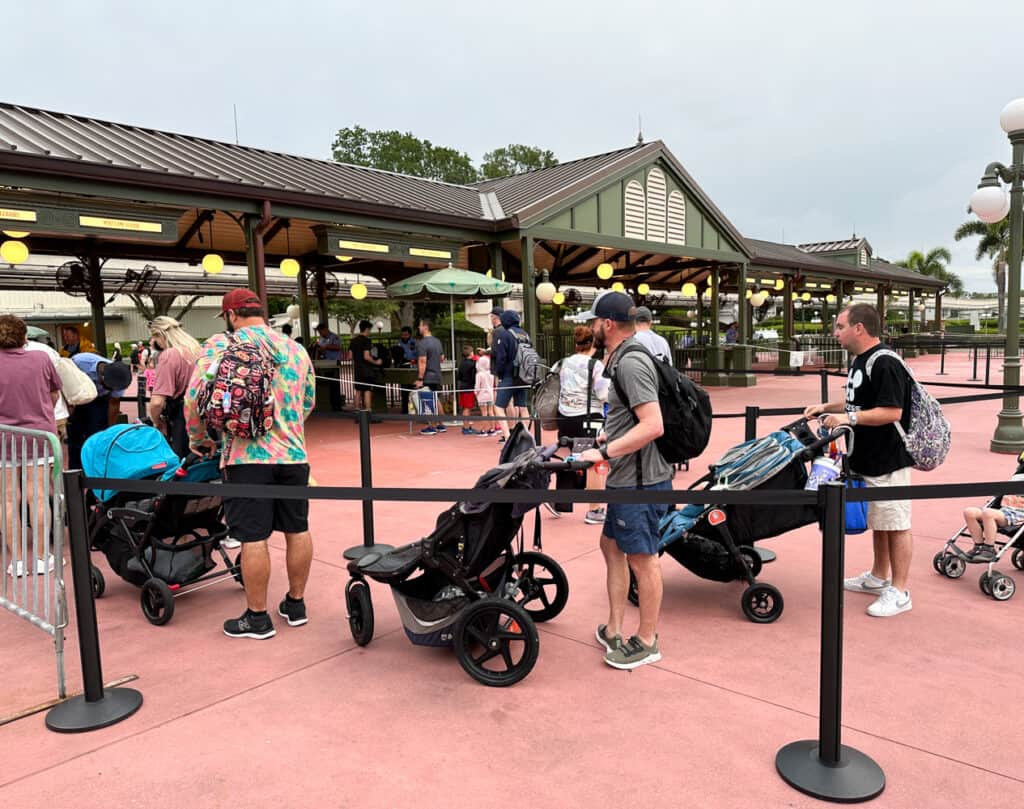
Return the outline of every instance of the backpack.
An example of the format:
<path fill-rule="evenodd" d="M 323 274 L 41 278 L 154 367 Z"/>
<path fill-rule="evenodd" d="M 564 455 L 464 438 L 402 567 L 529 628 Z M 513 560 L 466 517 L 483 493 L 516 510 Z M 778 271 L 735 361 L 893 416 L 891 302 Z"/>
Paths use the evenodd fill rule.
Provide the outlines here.
<path fill-rule="evenodd" d="M 72 359 L 65 357 L 59 357 L 55 367 L 62 384 L 62 394 L 68 406 L 75 406 L 87 404 L 97 399 L 98 392 L 95 384 L 89 376 L 79 369 Z"/>
<path fill-rule="evenodd" d="M 917 381 L 912 372 L 899 355 L 887 348 L 874 353 L 867 361 L 865 368 L 866 376 L 870 381 L 872 366 L 879 356 L 890 356 L 896 359 L 907 373 L 912 384 L 909 426 L 905 431 L 900 420 L 894 424 L 914 464 L 914 468 L 923 471 L 932 471 L 944 462 L 951 445 L 951 428 L 937 400 Z"/>
<path fill-rule="evenodd" d="M 516 353 L 513 363 L 514 375 L 519 384 L 533 386 L 541 381 L 543 374 L 543 364 L 538 353 L 532 346 L 529 336 L 524 331 L 514 331 L 513 334 L 516 340 Z"/>
<path fill-rule="evenodd" d="M 541 430 L 558 430 L 559 411 L 558 406 L 561 391 L 559 363 L 556 363 L 546 375 L 542 381 L 533 388 L 532 403 L 535 416 L 541 420 Z"/>
<path fill-rule="evenodd" d="M 670 464 L 681 463 L 697 457 L 706 449 L 710 438 L 712 422 L 712 410 L 710 398 L 705 390 L 695 383 L 685 374 L 675 369 L 667 362 L 654 357 L 643 345 L 633 344 L 626 347 L 618 358 L 611 372 L 611 378 L 619 398 L 629 408 L 629 401 L 617 379 L 617 367 L 623 357 L 632 352 L 642 352 L 651 359 L 658 378 L 658 397 L 664 429 L 663 435 L 656 440 L 656 445 L 664 460 Z"/>
<path fill-rule="evenodd" d="M 208 427 L 223 431 L 237 438 L 254 439 L 266 434 L 272 427 L 274 418 L 273 379 L 276 366 L 266 351 L 257 343 L 238 340 L 237 336 L 229 335 L 229 344 L 221 355 L 205 373 L 206 380 L 196 397 L 196 409 Z"/>

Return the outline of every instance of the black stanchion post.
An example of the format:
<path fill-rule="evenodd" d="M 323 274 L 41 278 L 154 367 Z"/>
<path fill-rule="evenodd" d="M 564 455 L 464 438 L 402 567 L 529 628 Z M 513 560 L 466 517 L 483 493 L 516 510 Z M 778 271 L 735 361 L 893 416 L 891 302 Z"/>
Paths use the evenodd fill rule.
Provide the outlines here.
<path fill-rule="evenodd" d="M 977 344 L 972 345 L 973 351 L 973 366 L 972 377 L 967 381 L 979 381 L 977 365 L 978 361 L 978 348 Z"/>
<path fill-rule="evenodd" d="M 144 374 L 137 375 L 137 397 L 138 418 L 141 420 L 145 418 L 147 414 L 146 409 L 146 383 Z"/>
<path fill-rule="evenodd" d="M 946 344 L 943 340 L 940 345 L 940 369 L 937 375 L 946 375 L 944 368 L 945 364 L 946 348 Z"/>
<path fill-rule="evenodd" d="M 986 347 L 985 379 L 985 385 L 990 385 L 990 378 L 991 344 L 987 344 Z"/>
<path fill-rule="evenodd" d="M 821 402 L 824 403 L 829 401 L 828 371 L 825 367 L 819 370 L 820 380 L 820 390 Z"/>
<path fill-rule="evenodd" d="M 745 440 L 751 440 L 757 437 L 757 424 L 759 416 L 759 406 L 747 406 L 745 409 Z"/>
<path fill-rule="evenodd" d="M 869 800 L 880 794 L 885 786 L 885 774 L 874 760 L 857 750 L 841 744 L 843 581 L 846 488 L 842 482 L 834 481 L 819 488 L 819 495 L 824 504 L 822 563 L 822 593 L 819 728 L 819 739 L 793 742 L 780 749 L 776 757 L 776 768 L 783 780 L 798 790 L 819 799 L 837 802 L 857 802 Z"/>
<path fill-rule="evenodd" d="M 363 529 L 363 544 L 346 549 L 343 554 L 344 558 L 349 560 L 360 559 L 371 553 L 380 554 L 393 550 L 393 546 L 375 543 L 374 536 L 374 516 L 372 500 L 362 500 Z M 370 446 L 371 438 L 370 433 L 371 411 L 359 410 L 357 414 L 357 421 L 359 436 L 359 442 L 361 485 L 364 489 L 372 489 L 372 463 Z"/>
<path fill-rule="evenodd" d="M 81 732 L 102 728 L 116 723 L 135 713 L 143 702 L 142 694 L 137 690 L 124 687 L 105 689 L 103 683 L 97 623 L 90 568 L 88 528 L 86 522 L 86 509 L 81 470 L 63 473 L 68 518 L 71 559 L 77 627 L 84 687 L 84 694 L 59 703 L 47 713 L 45 723 L 50 730 L 67 733 Z"/>

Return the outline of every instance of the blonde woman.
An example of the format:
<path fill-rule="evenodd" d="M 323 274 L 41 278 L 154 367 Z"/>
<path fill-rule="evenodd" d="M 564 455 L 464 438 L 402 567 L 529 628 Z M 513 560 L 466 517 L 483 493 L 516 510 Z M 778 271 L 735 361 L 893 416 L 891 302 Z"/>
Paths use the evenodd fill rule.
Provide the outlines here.
<path fill-rule="evenodd" d="M 148 407 L 148 414 L 154 425 L 164 433 L 176 454 L 182 457 L 188 453 L 188 441 L 183 406 L 184 396 L 201 350 L 200 344 L 182 328 L 178 321 L 168 316 L 160 316 L 150 322 L 150 333 L 153 344 L 160 352 L 153 389 Z"/>

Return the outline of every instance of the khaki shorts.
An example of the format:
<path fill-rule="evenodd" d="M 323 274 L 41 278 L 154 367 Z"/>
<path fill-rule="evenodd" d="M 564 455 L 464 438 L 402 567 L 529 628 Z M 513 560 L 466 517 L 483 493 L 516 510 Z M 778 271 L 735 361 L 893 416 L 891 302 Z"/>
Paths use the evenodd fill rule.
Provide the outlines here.
<path fill-rule="evenodd" d="M 876 531 L 902 531 L 911 529 L 911 500 L 894 500 L 869 502 L 868 507 L 867 522 L 869 529 Z M 863 476 L 867 488 L 911 485 L 911 468 L 907 467 L 888 474 L 874 477 Z"/>

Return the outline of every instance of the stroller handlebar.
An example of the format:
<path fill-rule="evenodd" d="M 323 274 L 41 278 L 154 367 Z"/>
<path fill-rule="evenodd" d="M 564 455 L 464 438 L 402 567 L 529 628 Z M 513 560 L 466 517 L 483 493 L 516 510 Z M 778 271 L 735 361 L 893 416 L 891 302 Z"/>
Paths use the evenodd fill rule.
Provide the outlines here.
<path fill-rule="evenodd" d="M 592 462 L 579 460 L 567 460 L 558 459 L 552 460 L 536 462 L 535 467 L 550 471 L 581 471 L 589 469 L 594 465 Z"/>

